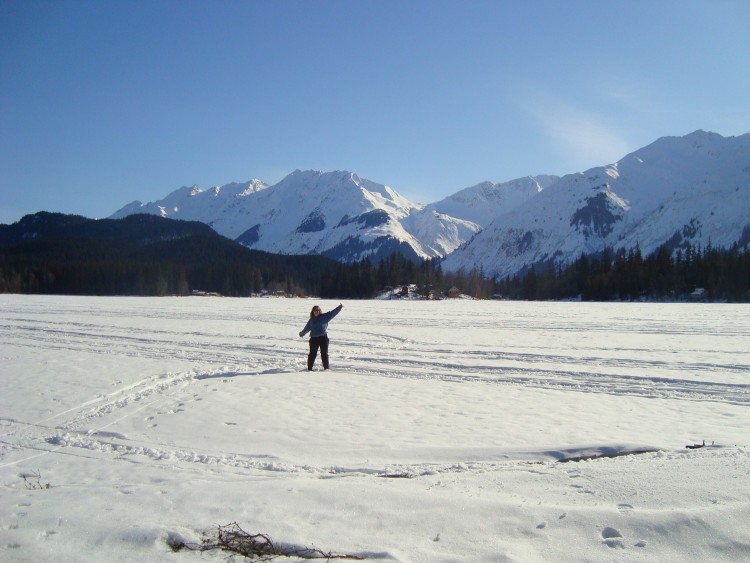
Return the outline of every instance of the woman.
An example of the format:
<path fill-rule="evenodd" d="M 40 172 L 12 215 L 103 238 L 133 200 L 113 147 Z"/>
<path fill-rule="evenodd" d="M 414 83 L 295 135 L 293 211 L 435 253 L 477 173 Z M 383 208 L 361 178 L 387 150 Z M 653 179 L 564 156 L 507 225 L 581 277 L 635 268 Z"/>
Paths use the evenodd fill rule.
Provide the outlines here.
<path fill-rule="evenodd" d="M 310 318 L 304 328 L 299 334 L 301 338 L 308 332 L 310 332 L 309 346 L 310 350 L 307 363 L 308 371 L 312 371 L 313 365 L 320 347 L 322 363 L 325 370 L 329 369 L 328 345 L 329 341 L 327 334 L 327 329 L 329 321 L 335 317 L 343 307 L 341 303 L 338 307 L 326 313 L 322 313 L 320 307 L 316 305 L 311 309 Z"/>

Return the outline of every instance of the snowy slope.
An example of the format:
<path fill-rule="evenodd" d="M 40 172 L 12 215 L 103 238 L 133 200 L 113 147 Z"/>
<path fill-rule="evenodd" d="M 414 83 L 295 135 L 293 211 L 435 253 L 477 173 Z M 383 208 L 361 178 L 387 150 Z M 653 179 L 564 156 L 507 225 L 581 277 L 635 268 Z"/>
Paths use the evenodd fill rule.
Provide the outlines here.
<path fill-rule="evenodd" d="M 433 203 L 413 212 L 406 223 L 408 229 L 437 255 L 446 256 L 454 251 L 467 241 L 499 215 L 509 212 L 530 199 L 559 178 L 555 176 L 538 176 L 522 178 L 504 183 L 496 184 L 488 181 L 462 190 L 440 201 Z"/>
<path fill-rule="evenodd" d="M 466 220 L 485 227 L 499 215 L 509 212 L 531 199 L 543 190 L 559 180 L 559 176 L 547 175 L 540 175 L 521 178 L 502 183 L 484 182 L 472 187 L 466 188 L 435 203 L 430 204 L 425 207 L 424 212 L 433 211 Z"/>
<path fill-rule="evenodd" d="M 442 266 L 447 270 L 482 266 L 486 273 L 502 277 L 514 274 L 531 265 L 547 262 L 566 263 L 582 254 L 600 251 L 605 247 L 630 249 L 638 245 L 646 255 L 668 241 L 676 248 L 688 244 L 699 245 L 729 246 L 740 238 L 743 228 L 750 223 L 750 135 L 725 138 L 716 134 L 697 131 L 684 137 L 665 137 L 613 164 L 566 176 L 511 212 L 498 218 L 472 240 L 447 258 Z"/>

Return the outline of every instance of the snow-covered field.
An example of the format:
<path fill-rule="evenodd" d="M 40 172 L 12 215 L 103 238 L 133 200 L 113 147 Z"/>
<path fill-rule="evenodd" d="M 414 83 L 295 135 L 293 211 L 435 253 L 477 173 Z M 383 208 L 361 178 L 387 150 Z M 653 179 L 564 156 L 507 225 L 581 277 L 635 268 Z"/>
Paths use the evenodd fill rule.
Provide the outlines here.
<path fill-rule="evenodd" d="M 224 561 L 233 557 L 218 551 L 171 551 L 169 541 L 199 542 L 219 526 L 237 522 L 246 532 L 267 534 L 278 543 L 385 561 L 728 561 L 750 559 L 750 308 L 746 305 L 539 303 L 467 301 L 418 302 L 349 301 L 330 325 L 332 371 L 305 372 L 306 340 L 297 337 L 315 300 L 283 299 L 171 298 L 109 298 L 0 295 L 0 561 Z M 322 301 L 324 312 L 338 303 Z"/>

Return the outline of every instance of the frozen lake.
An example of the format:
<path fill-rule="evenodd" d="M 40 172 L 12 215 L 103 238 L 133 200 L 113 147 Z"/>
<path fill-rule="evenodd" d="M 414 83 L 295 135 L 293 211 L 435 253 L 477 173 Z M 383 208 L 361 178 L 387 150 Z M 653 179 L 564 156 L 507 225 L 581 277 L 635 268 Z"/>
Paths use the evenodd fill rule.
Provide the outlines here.
<path fill-rule="evenodd" d="M 314 303 L 330 311 L 338 302 L 295 299 L 161 298 L 113 298 L 0 295 L 0 349 L 2 392 L 0 399 L 0 559 L 12 561 L 226 560 L 225 552 L 171 552 L 169 537 L 197 543 L 216 526 L 237 522 L 246 530 L 270 535 L 277 541 L 376 560 L 427 561 L 733 560 L 750 557 L 750 440 L 750 306 L 713 304 L 537 303 L 481 301 L 348 301 L 329 327 L 331 371 L 306 372 L 307 340 L 298 337 Z M 706 448 L 684 448 L 705 441 Z"/>

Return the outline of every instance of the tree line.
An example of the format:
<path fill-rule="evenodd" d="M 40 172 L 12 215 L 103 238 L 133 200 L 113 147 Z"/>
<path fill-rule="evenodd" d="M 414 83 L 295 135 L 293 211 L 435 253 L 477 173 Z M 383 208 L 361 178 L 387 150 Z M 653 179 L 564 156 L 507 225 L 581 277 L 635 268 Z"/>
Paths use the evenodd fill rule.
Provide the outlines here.
<path fill-rule="evenodd" d="M 570 264 L 561 266 L 546 264 L 529 268 L 524 273 L 498 280 L 487 277 L 481 268 L 443 273 L 439 260 L 429 260 L 416 264 L 396 254 L 374 266 L 368 259 L 349 265 L 338 264 L 335 270 L 326 272 L 321 285 L 321 296 L 333 298 L 369 298 L 387 288 L 397 288 L 402 285 L 414 285 L 425 297 L 438 295 L 443 296 L 449 287 L 457 287 L 462 293 L 479 299 L 500 298 L 523 300 L 546 300 L 579 299 L 587 301 L 684 299 L 699 291 L 696 297 L 709 301 L 750 302 L 750 253 L 746 248 L 746 241 L 750 239 L 750 229 L 746 229 L 740 242 L 727 249 L 687 245 L 675 251 L 667 243 L 645 258 L 639 248 L 615 251 L 609 248 L 592 255 L 582 254 Z"/>
<path fill-rule="evenodd" d="M 577 299 L 598 301 L 655 299 L 660 300 L 684 298 L 699 290 L 695 297 L 711 301 L 750 302 L 750 252 L 736 243 L 727 249 L 714 248 L 710 245 L 704 249 L 688 244 L 674 253 L 666 243 L 644 258 L 639 248 L 614 252 L 609 248 L 596 255 L 581 255 L 571 264 L 561 267 L 549 265 L 533 268 L 524 273 L 504 279 L 495 284 L 495 292 L 510 299 L 533 300 Z"/>
<path fill-rule="evenodd" d="M 321 256 L 282 256 L 249 249 L 218 235 L 204 225 L 168 220 L 150 216 L 137 216 L 115 221 L 96 221 L 78 217 L 42 213 L 30 216 L 13 226 L 0 226 L 0 293 L 25 293 L 91 295 L 186 295 L 196 290 L 240 297 L 266 292 L 337 299 L 369 299 L 386 290 L 410 286 L 425 297 L 442 296 L 448 288 L 456 286 L 463 294 L 482 299 L 496 297 L 526 300 L 582 299 L 606 301 L 610 300 L 681 299 L 702 287 L 705 300 L 750 302 L 750 228 L 746 228 L 738 243 L 727 249 L 687 245 L 677 250 L 667 243 L 645 258 L 638 247 L 627 251 L 607 249 L 592 255 L 583 254 L 567 266 L 537 265 L 520 274 L 500 280 L 490 278 L 480 269 L 445 273 L 438 259 L 416 262 L 397 253 L 375 263 L 367 258 L 347 265 Z"/>
<path fill-rule="evenodd" d="M 250 260 L 238 260 L 219 255 L 197 262 L 174 259 L 112 260 L 39 258 L 0 252 L 0 293 L 95 295 L 188 295 L 193 289 L 240 297 L 268 293 L 302 296 L 312 295 L 334 299 L 369 299 L 387 289 L 413 286 L 425 297 L 443 296 L 448 287 L 457 287 L 463 294 L 482 299 L 497 297 L 521 300 L 545 300 L 576 299 L 602 301 L 616 300 L 675 299 L 687 296 L 699 288 L 704 290 L 702 298 L 711 301 L 750 302 L 750 253 L 735 244 L 728 249 L 686 247 L 672 255 L 665 245 L 645 258 L 638 248 L 617 252 L 607 249 L 596 255 L 582 255 L 567 266 L 537 266 L 521 274 L 499 280 L 490 279 L 479 269 L 444 273 L 438 260 L 426 260 L 418 264 L 397 254 L 375 265 L 366 259 L 350 264 L 337 263 L 318 257 L 293 257 L 291 264 L 273 255 L 257 256 Z M 192 251 L 207 241 L 184 240 Z M 209 243 L 203 254 L 211 252 Z"/>

